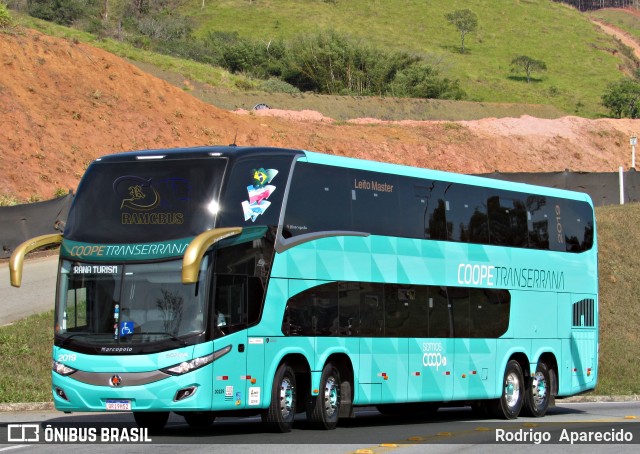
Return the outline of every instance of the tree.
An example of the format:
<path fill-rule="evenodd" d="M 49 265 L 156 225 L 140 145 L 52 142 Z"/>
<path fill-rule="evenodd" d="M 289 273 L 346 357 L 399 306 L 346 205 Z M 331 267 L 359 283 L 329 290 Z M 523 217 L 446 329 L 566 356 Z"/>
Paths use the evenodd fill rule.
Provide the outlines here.
<path fill-rule="evenodd" d="M 475 13 L 468 9 L 463 9 L 461 10 L 457 10 L 453 12 L 445 14 L 445 17 L 449 23 L 455 26 L 461 34 L 461 53 L 465 53 L 465 48 L 464 43 L 466 34 L 476 31 L 478 24 L 478 19 Z"/>
<path fill-rule="evenodd" d="M 537 60 L 525 55 L 521 55 L 514 58 L 511 62 L 512 72 L 515 72 L 520 70 L 525 72 L 527 80 L 527 83 L 530 83 L 531 77 L 532 72 L 537 71 L 546 71 L 547 69 L 545 62 L 540 60 Z"/>
<path fill-rule="evenodd" d="M 602 96 L 602 104 L 610 110 L 611 115 L 620 118 L 626 117 L 634 119 L 640 118 L 640 82 L 629 79 L 622 80 L 609 84 L 606 92 Z"/>

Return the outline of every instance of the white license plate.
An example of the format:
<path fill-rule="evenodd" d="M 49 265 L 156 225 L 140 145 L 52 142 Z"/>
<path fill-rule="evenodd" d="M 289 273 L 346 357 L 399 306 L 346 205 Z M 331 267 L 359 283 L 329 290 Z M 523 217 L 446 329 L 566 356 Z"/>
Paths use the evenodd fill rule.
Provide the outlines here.
<path fill-rule="evenodd" d="M 106 411 L 131 411 L 131 400 L 106 400 Z"/>

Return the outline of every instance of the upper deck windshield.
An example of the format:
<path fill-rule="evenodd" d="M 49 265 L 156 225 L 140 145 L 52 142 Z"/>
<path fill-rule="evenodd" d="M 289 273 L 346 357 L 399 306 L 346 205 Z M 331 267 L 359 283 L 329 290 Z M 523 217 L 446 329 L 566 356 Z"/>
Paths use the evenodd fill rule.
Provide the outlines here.
<path fill-rule="evenodd" d="M 209 261 L 206 256 L 202 263 L 199 282 L 188 285 L 181 284 L 181 260 L 165 262 L 140 264 L 119 264 L 99 265 L 73 262 L 66 260 L 62 261 L 58 303 L 56 307 L 56 339 L 64 345 L 72 343 L 88 352 L 140 352 L 141 347 L 146 346 L 144 351 L 163 350 L 169 343 L 172 348 L 194 342 L 194 338 L 204 332 L 207 308 L 205 283 Z"/>
<path fill-rule="evenodd" d="M 214 226 L 215 215 L 227 159 L 218 157 L 201 157 L 184 159 L 133 160 L 96 162 L 91 165 L 84 176 L 70 212 L 64 234 L 65 239 L 91 243 L 133 243 L 163 241 L 194 236 Z"/>

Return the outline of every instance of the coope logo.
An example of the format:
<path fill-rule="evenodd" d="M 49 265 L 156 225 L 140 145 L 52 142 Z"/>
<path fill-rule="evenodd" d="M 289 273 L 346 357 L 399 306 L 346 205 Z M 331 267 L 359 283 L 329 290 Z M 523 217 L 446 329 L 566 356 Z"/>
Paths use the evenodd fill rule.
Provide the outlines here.
<path fill-rule="evenodd" d="M 425 367 L 436 367 L 436 370 L 438 370 L 440 366 L 446 366 L 447 362 L 447 357 L 439 353 L 424 353 L 422 362 Z"/>

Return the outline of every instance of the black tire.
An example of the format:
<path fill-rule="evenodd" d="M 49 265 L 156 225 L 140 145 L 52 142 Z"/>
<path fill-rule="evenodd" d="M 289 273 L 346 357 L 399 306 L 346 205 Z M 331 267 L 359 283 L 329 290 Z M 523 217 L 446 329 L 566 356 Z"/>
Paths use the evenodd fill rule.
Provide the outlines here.
<path fill-rule="evenodd" d="M 134 412 L 133 414 L 137 425 L 142 428 L 147 428 L 150 433 L 155 433 L 159 432 L 163 429 L 167 422 L 169 417 L 169 412 Z"/>
<path fill-rule="evenodd" d="M 513 419 L 517 418 L 524 404 L 525 386 L 522 370 L 518 362 L 514 360 L 510 360 L 507 365 L 502 383 L 500 398 L 487 402 L 487 408 L 491 416 L 498 419 Z"/>
<path fill-rule="evenodd" d="M 206 412 L 204 413 L 185 413 L 183 416 L 186 422 L 190 427 L 199 429 L 206 428 L 211 426 L 215 420 L 215 415 L 211 412 Z"/>
<path fill-rule="evenodd" d="M 549 370 L 545 362 L 539 362 L 536 367 L 536 371 L 531 379 L 528 389 L 526 390 L 524 406 L 521 413 L 526 416 L 537 417 L 541 417 L 545 415 L 550 404 L 551 392 L 551 383 Z"/>
<path fill-rule="evenodd" d="M 268 431 L 284 433 L 291 431 L 294 419 L 296 407 L 296 379 L 293 370 L 287 363 L 283 363 L 278 368 L 275 375 L 271 393 L 271 402 L 268 408 L 261 414 L 263 423 Z"/>
<path fill-rule="evenodd" d="M 341 390 L 340 371 L 331 363 L 327 363 L 323 369 L 321 377 L 319 395 L 311 397 L 306 409 L 307 416 L 307 420 L 313 428 L 327 430 L 335 429 L 337 425 L 339 417 L 341 401 Z"/>

